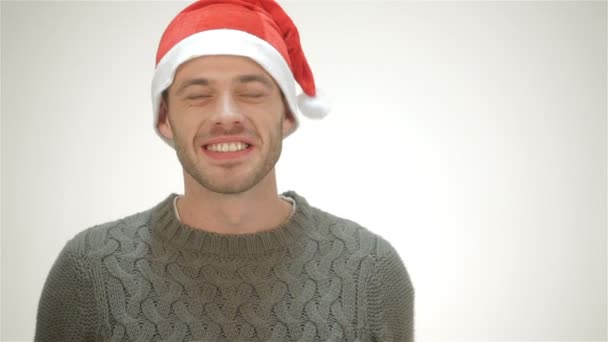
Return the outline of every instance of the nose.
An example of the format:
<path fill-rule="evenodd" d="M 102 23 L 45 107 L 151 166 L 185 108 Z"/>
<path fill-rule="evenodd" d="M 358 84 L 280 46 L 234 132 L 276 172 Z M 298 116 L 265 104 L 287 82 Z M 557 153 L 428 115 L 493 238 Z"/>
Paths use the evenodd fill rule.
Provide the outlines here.
<path fill-rule="evenodd" d="M 229 128 L 234 125 L 238 125 L 242 124 L 243 118 L 242 114 L 240 111 L 239 107 L 234 98 L 230 93 L 224 93 L 220 98 L 217 103 L 217 107 L 212 118 L 213 122 L 215 126 L 226 126 L 224 127 Z"/>

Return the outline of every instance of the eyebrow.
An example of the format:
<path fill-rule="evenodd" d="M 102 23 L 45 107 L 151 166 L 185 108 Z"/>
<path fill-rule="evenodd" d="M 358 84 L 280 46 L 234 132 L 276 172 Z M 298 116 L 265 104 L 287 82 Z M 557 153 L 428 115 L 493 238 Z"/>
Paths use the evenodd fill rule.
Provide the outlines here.
<path fill-rule="evenodd" d="M 236 81 L 239 83 L 243 83 L 258 82 L 260 83 L 270 90 L 274 89 L 273 88 L 273 82 L 266 77 L 256 74 L 247 74 L 236 77 Z M 183 81 L 176 92 L 176 95 L 180 95 L 185 89 L 193 85 L 208 86 L 214 82 L 206 78 L 195 78 Z"/>
<path fill-rule="evenodd" d="M 208 79 L 204 78 L 197 78 L 193 79 L 189 79 L 182 82 L 180 86 L 176 92 L 176 95 L 180 95 L 184 90 L 190 86 L 195 85 L 207 86 L 211 83 Z"/>
<path fill-rule="evenodd" d="M 246 74 L 248 75 L 244 75 L 237 77 L 237 81 L 240 83 L 259 82 L 261 83 L 270 90 L 274 89 L 273 88 L 273 83 L 268 78 L 261 75 L 255 74 Z"/>

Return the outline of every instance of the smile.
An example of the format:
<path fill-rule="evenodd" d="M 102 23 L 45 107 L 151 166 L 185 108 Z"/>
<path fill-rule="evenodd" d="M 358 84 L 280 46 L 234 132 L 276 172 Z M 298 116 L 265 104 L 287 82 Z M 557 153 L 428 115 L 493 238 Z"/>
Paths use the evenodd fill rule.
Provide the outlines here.
<path fill-rule="evenodd" d="M 240 142 L 228 142 L 230 143 L 225 143 L 211 144 L 206 146 L 205 148 L 210 151 L 217 152 L 235 152 L 244 150 L 248 148 L 249 146 L 248 144 Z"/>

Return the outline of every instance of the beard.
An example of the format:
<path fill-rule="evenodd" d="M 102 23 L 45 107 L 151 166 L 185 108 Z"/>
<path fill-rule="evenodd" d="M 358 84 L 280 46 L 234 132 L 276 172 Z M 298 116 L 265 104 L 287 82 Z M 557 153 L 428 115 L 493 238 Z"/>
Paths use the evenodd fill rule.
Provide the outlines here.
<path fill-rule="evenodd" d="M 237 194 L 245 192 L 249 190 L 262 181 L 275 166 L 281 154 L 282 148 L 282 135 L 283 115 L 278 124 L 270 133 L 268 141 L 268 150 L 266 155 L 262 155 L 262 160 L 256 159 L 248 162 L 255 163 L 252 170 L 248 170 L 246 174 L 226 177 L 226 173 L 233 173 L 234 170 L 242 167 L 242 165 L 226 166 L 222 166 L 224 172 L 213 174 L 199 164 L 201 159 L 196 158 L 197 151 L 192 151 L 194 156 L 190 155 L 185 147 L 189 144 L 176 133 L 174 137 L 174 144 L 178 158 L 185 172 L 189 174 L 198 184 L 209 191 L 221 194 Z M 222 135 L 238 134 L 242 133 L 242 128 L 237 132 L 222 132 Z M 255 152 L 264 152 L 260 150 Z"/>

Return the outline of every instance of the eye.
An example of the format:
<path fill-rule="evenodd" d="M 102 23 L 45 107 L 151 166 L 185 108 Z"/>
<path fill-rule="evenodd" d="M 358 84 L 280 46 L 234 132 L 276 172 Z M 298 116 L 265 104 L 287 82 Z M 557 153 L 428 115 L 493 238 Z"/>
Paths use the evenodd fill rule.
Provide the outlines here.
<path fill-rule="evenodd" d="M 259 98 L 264 96 L 264 93 L 258 92 L 245 92 L 247 93 L 242 93 L 241 96 L 249 98 Z"/>
<path fill-rule="evenodd" d="M 202 94 L 198 94 L 196 95 L 190 95 L 186 97 L 186 99 L 191 100 L 204 99 L 212 97 L 210 95 Z"/>

